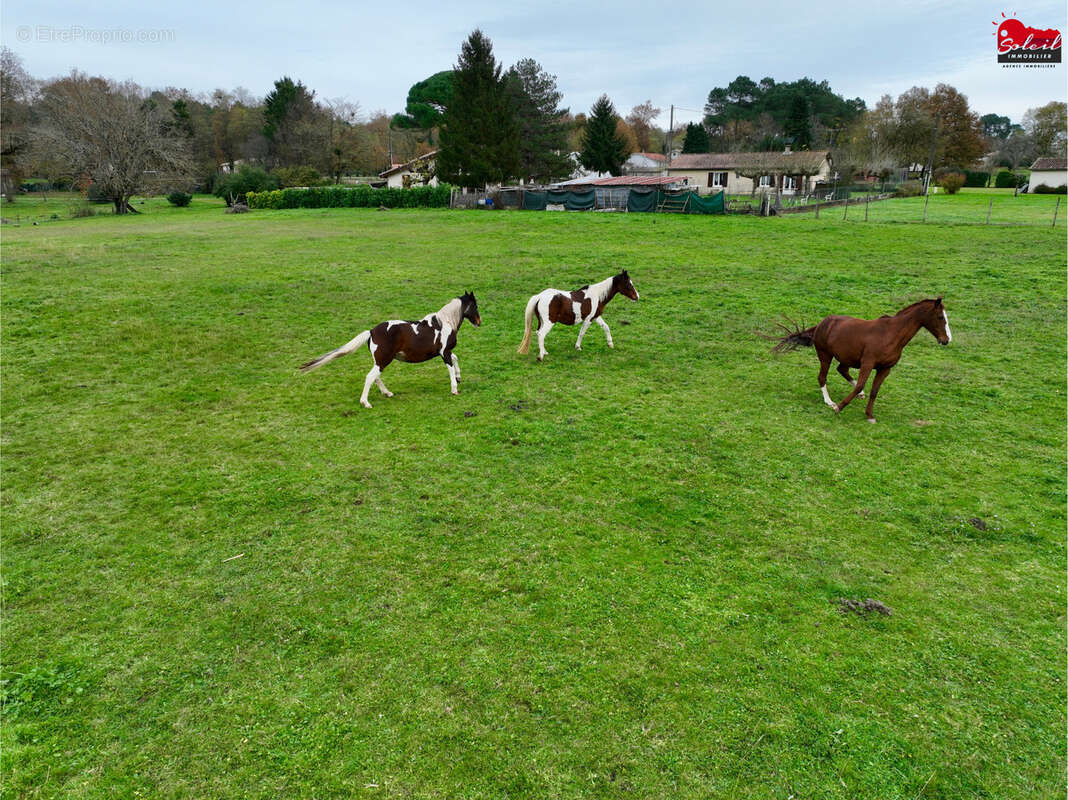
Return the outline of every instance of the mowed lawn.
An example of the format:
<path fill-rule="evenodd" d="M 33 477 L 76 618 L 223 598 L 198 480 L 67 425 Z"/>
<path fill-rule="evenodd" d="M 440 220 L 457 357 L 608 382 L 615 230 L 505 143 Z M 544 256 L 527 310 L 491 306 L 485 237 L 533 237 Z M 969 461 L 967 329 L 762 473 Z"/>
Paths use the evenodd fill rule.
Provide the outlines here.
<path fill-rule="evenodd" d="M 831 215 L 774 219 L 517 212 L 310 210 L 229 215 L 199 197 L 193 207 L 4 229 L 2 275 L 3 797 L 736 798 L 1062 798 L 1065 788 L 1065 228 L 843 222 Z M 954 336 L 947 348 L 921 330 L 883 386 L 869 426 L 860 399 L 836 417 L 821 401 L 813 350 L 775 356 L 757 335 L 787 317 L 812 325 L 829 312 L 873 318 L 942 292 Z M 442 362 L 392 365 L 382 376 L 396 396 L 357 403 L 370 360 L 365 350 L 304 376 L 296 368 L 385 318 L 420 318 L 469 288 L 477 294 L 484 326 L 460 329 L 461 395 L 452 397 Z M 642 300 L 615 299 L 606 310 L 616 349 L 595 325 L 577 353 L 574 328 L 555 327 L 544 364 L 516 354 L 526 299 L 544 287 L 574 288 L 628 267 Z M 843 612 L 842 600 L 882 602 L 892 614 Z M 828 384 L 838 400 L 848 387 L 833 371 Z"/>

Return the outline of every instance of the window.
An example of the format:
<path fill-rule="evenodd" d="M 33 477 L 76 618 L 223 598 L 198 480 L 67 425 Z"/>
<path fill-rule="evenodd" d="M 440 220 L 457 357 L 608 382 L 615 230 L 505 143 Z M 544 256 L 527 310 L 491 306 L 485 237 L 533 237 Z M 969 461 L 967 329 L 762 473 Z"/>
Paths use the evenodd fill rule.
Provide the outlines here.
<path fill-rule="evenodd" d="M 761 187 L 771 187 L 771 175 L 763 175 L 759 177 L 759 181 L 758 185 Z"/>
<path fill-rule="evenodd" d="M 794 176 L 784 176 L 783 181 L 783 185 L 782 187 L 783 191 L 789 191 L 797 189 L 797 182 Z"/>
<path fill-rule="evenodd" d="M 708 187 L 720 187 L 724 188 L 727 186 L 728 176 L 727 172 L 708 172 Z"/>

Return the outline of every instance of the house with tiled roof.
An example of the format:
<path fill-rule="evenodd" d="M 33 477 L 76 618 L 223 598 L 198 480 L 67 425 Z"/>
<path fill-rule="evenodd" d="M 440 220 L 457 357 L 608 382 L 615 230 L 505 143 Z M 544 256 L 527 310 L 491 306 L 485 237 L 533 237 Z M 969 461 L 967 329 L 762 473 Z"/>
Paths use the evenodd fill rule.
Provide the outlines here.
<path fill-rule="evenodd" d="M 725 191 L 729 194 L 749 194 L 756 190 L 773 191 L 777 189 L 784 194 L 807 193 L 819 182 L 830 180 L 833 173 L 830 153 L 826 151 L 804 151 L 792 152 L 788 150 L 784 152 L 749 152 L 681 154 L 672 159 L 667 167 L 667 175 L 687 178 L 689 186 L 704 194 Z"/>
<path fill-rule="evenodd" d="M 1031 167 L 1031 174 L 1028 187 L 1028 193 L 1034 193 L 1037 187 L 1043 185 L 1051 188 L 1055 188 L 1068 185 L 1068 158 L 1043 157 L 1036 160 Z"/>
<path fill-rule="evenodd" d="M 437 186 L 438 182 L 435 169 L 435 158 L 438 151 L 434 150 L 401 164 L 395 164 L 389 169 L 379 173 L 379 177 L 385 179 L 389 188 L 406 188 L 422 185 Z"/>

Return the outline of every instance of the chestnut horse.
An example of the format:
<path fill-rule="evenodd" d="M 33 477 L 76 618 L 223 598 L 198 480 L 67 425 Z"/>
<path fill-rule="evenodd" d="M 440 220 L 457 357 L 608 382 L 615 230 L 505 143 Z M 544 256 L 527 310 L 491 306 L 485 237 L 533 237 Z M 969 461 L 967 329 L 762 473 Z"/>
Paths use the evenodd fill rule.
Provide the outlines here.
<path fill-rule="evenodd" d="M 640 297 L 625 269 L 623 271 L 596 284 L 584 286 L 572 292 L 563 292 L 553 289 L 547 289 L 531 297 L 526 306 L 524 337 L 517 352 L 525 355 L 529 350 L 533 319 L 537 317 L 538 327 L 539 363 L 545 356 L 544 340 L 554 324 L 558 322 L 568 325 L 581 324 L 575 347 L 580 351 L 582 340 L 591 322 L 595 321 L 604 329 L 609 349 L 614 346 L 610 330 L 602 315 L 605 306 L 618 292 L 636 302 Z"/>
<path fill-rule="evenodd" d="M 906 344 L 923 328 L 927 329 L 941 345 L 948 345 L 952 338 L 943 299 L 941 295 L 935 299 L 926 299 L 909 305 L 893 316 L 883 316 L 873 321 L 837 315 L 827 316 L 817 326 L 803 330 L 795 330 L 780 338 L 773 349 L 778 353 L 809 345 L 815 347 L 820 363 L 818 382 L 825 403 L 838 413 L 858 395 L 863 396 L 863 390 L 871 371 L 876 370 L 866 410 L 867 421 L 874 424 L 873 407 L 879 389 L 892 367 L 896 365 Z M 826 386 L 826 380 L 831 362 L 836 359 L 839 363 L 837 370 L 854 388 L 841 403 L 836 404 L 831 399 Z M 850 376 L 849 368 L 860 369 L 855 383 Z"/>
<path fill-rule="evenodd" d="M 464 319 L 469 319 L 476 327 L 482 324 L 475 296 L 469 292 L 450 301 L 436 313 L 429 314 L 419 321 L 387 321 L 361 333 L 345 345 L 304 364 L 299 368 L 305 373 L 335 359 L 350 353 L 367 343 L 375 363 L 367 375 L 360 402 L 366 408 L 372 407 L 367 398 L 371 384 L 375 382 L 385 397 L 393 396 L 381 380 L 381 372 L 395 359 L 411 363 L 419 363 L 440 356 L 448 369 L 452 394 L 458 394 L 457 384 L 460 378 L 459 362 L 453 353 L 457 340 L 457 333 Z"/>

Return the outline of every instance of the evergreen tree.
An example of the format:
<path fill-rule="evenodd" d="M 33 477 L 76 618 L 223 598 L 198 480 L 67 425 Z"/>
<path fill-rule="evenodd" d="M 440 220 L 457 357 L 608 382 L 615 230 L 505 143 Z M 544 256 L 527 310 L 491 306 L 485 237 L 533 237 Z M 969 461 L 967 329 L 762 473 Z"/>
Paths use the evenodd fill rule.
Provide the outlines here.
<path fill-rule="evenodd" d="M 520 131 L 519 147 L 520 177 L 535 182 L 547 183 L 555 179 L 567 177 L 573 168 L 568 155 L 567 126 L 564 120 L 569 111 L 557 108 L 562 96 L 557 89 L 555 76 L 545 72 L 534 59 L 522 59 L 505 76 L 515 109 Z"/>
<path fill-rule="evenodd" d="M 710 144 L 707 132 L 703 126 L 697 123 L 688 123 L 686 129 L 682 153 L 705 153 L 709 152 Z"/>
<path fill-rule="evenodd" d="M 592 105 L 591 114 L 586 126 L 580 159 L 581 164 L 588 169 L 600 172 L 607 172 L 614 176 L 622 174 L 622 164 L 631 153 L 625 141 L 617 132 L 617 115 L 613 105 L 607 95 L 603 95 Z"/>
<path fill-rule="evenodd" d="M 811 144 L 812 137 L 810 119 L 810 107 L 807 99 L 803 94 L 797 93 L 791 101 L 789 113 L 784 123 L 784 132 L 786 137 L 792 137 L 792 147 L 797 150 L 808 149 Z"/>
<path fill-rule="evenodd" d="M 477 28 L 463 44 L 454 74 L 452 100 L 441 121 L 437 167 L 439 177 L 446 181 L 471 188 L 479 188 L 491 183 L 500 183 L 519 174 L 519 127 L 513 103 L 492 52 L 492 42 Z"/>

